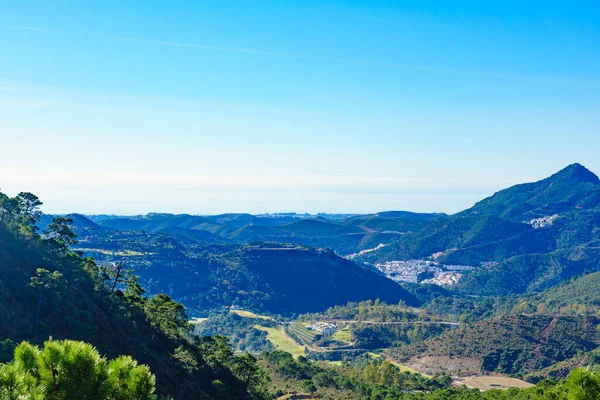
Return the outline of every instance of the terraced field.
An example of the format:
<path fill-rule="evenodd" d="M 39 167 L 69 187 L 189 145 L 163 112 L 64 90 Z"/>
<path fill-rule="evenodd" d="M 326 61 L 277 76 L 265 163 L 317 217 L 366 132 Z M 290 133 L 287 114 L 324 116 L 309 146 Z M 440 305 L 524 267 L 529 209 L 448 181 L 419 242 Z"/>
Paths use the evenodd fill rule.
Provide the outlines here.
<path fill-rule="evenodd" d="M 300 323 L 291 323 L 285 326 L 286 333 L 295 339 L 299 342 L 304 345 L 309 345 L 316 341 L 321 336 L 313 331 L 308 330 L 304 324 Z"/>

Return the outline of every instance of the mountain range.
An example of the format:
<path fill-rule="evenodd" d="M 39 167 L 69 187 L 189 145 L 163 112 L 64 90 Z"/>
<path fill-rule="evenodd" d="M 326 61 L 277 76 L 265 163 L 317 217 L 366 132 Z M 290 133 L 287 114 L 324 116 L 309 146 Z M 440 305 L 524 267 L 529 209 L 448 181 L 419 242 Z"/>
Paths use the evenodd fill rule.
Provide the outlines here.
<path fill-rule="evenodd" d="M 578 274 L 599 269 L 600 217 L 600 179 L 580 164 L 572 164 L 552 176 L 537 182 L 517 185 L 501 191 L 477 203 L 473 207 L 456 214 L 435 219 L 422 229 L 408 233 L 390 245 L 365 255 L 363 261 L 376 262 L 386 260 L 428 258 L 444 264 L 461 264 L 475 267 L 458 286 L 467 293 L 493 295 L 542 290 Z"/>
<path fill-rule="evenodd" d="M 541 181 L 517 185 L 503 190 L 454 215 L 413 213 L 401 211 L 390 211 L 364 215 L 330 215 L 278 214 L 273 215 L 227 214 L 213 216 L 179 215 L 153 213 L 141 216 L 92 216 L 72 215 L 75 230 L 80 238 L 79 249 L 99 259 L 110 260 L 125 256 L 124 249 L 130 252 L 126 259 L 142 277 L 151 291 L 166 291 L 175 295 L 195 311 L 209 306 L 239 302 L 269 309 L 275 304 L 288 307 L 298 288 L 286 288 L 282 283 L 295 276 L 298 282 L 305 282 L 304 290 L 327 287 L 331 293 L 346 294 L 335 297 L 335 301 L 363 300 L 381 295 L 388 301 L 404 301 L 416 305 L 415 300 L 398 286 L 389 286 L 373 266 L 387 260 L 427 259 L 443 264 L 459 264 L 473 267 L 456 286 L 464 294 L 492 295 L 540 291 L 584 272 L 600 270 L 600 179 L 580 164 L 573 164 Z M 287 257 L 280 258 L 281 252 L 266 252 L 260 263 L 248 264 L 254 246 L 266 243 L 288 243 Z M 292 312 L 311 311 L 334 304 L 334 300 L 288 308 Z M 347 262 L 339 257 L 353 254 L 355 263 Z M 261 263 L 271 266 L 277 272 L 260 270 Z M 355 281 L 367 282 L 355 291 Z M 219 282 L 227 281 L 225 292 Z"/>

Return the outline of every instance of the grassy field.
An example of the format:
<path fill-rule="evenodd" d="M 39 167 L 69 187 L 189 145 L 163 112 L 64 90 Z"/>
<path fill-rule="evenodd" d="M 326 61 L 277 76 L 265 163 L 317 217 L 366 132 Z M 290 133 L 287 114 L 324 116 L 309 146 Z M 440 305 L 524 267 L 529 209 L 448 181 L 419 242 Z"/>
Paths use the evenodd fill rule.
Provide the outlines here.
<path fill-rule="evenodd" d="M 254 313 L 249 311 L 241 310 L 231 310 L 230 312 L 238 315 L 242 317 L 249 318 L 272 320 L 272 318 L 268 316 L 265 316 Z"/>
<path fill-rule="evenodd" d="M 351 342 L 351 329 L 349 325 L 347 325 L 335 332 L 332 338 L 335 340 L 348 343 L 349 345 Z"/>
<path fill-rule="evenodd" d="M 202 322 L 208 320 L 208 318 L 192 318 L 190 321 L 190 323 L 194 324 L 194 325 Z"/>
<path fill-rule="evenodd" d="M 472 376 L 470 377 L 462 378 L 455 381 L 455 383 L 464 384 L 469 387 L 478 389 L 484 391 L 492 389 L 500 389 L 505 390 L 513 387 L 520 388 L 529 388 L 534 386 L 533 384 L 514 378 L 499 376 Z"/>
<path fill-rule="evenodd" d="M 268 333 L 267 338 L 277 349 L 285 351 L 290 353 L 296 358 L 301 355 L 305 355 L 304 347 L 298 345 L 290 338 L 283 335 L 279 328 L 271 328 L 258 325 L 253 326 L 257 329 L 265 331 Z"/>

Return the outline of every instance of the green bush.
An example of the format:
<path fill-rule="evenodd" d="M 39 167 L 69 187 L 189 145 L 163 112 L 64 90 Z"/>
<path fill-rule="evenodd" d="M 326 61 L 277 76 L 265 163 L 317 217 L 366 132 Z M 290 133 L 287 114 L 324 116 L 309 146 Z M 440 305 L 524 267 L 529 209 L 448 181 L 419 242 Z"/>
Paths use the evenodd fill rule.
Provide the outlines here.
<path fill-rule="evenodd" d="M 110 361 L 102 357 L 92 345 L 82 342 L 64 340 L 66 341 L 47 341 L 42 350 L 26 342 L 21 343 L 14 351 L 14 360 L 6 364 L 0 364 L 0 399 L 29 399 L 42 400 L 46 399 L 69 400 L 155 400 L 155 378 L 147 366 L 139 364 L 129 356 L 122 356 Z"/>

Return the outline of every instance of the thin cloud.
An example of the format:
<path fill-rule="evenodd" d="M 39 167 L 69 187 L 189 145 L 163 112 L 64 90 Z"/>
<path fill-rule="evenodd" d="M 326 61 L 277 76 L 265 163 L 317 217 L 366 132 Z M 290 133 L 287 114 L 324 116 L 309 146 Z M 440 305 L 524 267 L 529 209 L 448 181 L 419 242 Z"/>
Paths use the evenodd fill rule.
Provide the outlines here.
<path fill-rule="evenodd" d="M 486 78 L 546 83 L 574 86 L 585 85 L 599 85 L 599 80 L 586 80 L 554 77 L 513 75 L 481 71 L 423 66 L 400 63 L 320 56 L 281 52 L 266 51 L 262 50 L 220 46 L 149 39 L 141 38 L 94 34 L 24 26 L 12 26 L 9 28 L 20 30 L 97 39 L 165 46 L 244 54 L 273 57 L 288 58 L 292 59 L 370 66 L 385 68 L 393 68 L 424 72 L 456 74 Z"/>

